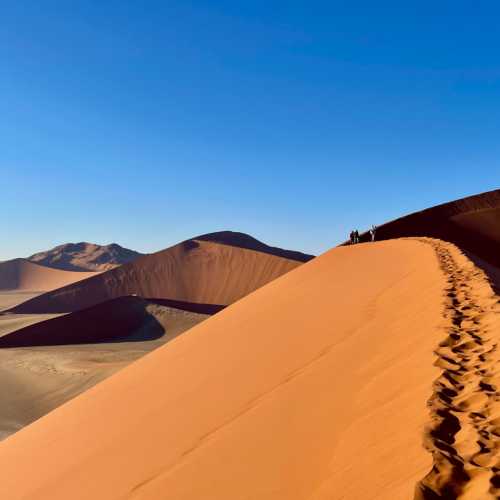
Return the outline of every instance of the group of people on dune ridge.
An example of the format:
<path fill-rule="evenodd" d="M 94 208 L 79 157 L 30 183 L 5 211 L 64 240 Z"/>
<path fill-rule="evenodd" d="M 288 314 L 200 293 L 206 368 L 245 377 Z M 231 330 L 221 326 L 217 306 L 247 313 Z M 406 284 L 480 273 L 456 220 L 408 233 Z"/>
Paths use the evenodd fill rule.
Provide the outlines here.
<path fill-rule="evenodd" d="M 351 231 L 350 236 L 350 244 L 356 244 L 360 242 L 360 237 L 359 233 L 357 229 Z M 372 242 L 374 242 L 375 241 L 377 226 L 373 225 L 369 231 L 370 237 Z"/>

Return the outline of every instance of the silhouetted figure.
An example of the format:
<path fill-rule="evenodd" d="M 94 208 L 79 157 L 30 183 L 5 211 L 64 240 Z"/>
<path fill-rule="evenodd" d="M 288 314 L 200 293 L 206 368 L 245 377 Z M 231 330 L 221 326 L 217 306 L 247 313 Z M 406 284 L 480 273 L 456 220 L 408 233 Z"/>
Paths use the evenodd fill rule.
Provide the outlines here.
<path fill-rule="evenodd" d="M 360 239 L 359 237 L 359 233 L 357 229 L 354 232 L 354 241 L 356 244 L 359 243 Z"/>
<path fill-rule="evenodd" d="M 373 224 L 370 230 L 371 240 L 373 243 L 375 240 L 377 227 L 374 225 Z"/>
<path fill-rule="evenodd" d="M 350 235 L 350 243 L 351 245 L 355 243 L 355 234 L 354 230 L 351 230 Z"/>

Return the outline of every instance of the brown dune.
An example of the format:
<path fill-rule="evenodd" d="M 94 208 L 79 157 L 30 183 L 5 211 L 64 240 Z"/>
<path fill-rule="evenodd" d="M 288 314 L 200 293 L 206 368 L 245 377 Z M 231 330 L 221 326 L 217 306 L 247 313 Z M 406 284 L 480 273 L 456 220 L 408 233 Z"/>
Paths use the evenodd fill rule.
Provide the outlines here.
<path fill-rule="evenodd" d="M 463 250 L 471 253 L 495 266 L 500 268 L 500 190 L 498 189 L 440 205 L 396 219 L 378 227 L 377 232 L 377 239 L 381 240 L 411 236 L 426 236 L 440 239 L 454 243 Z M 369 236 L 366 232 L 362 237 L 361 241 L 368 241 Z"/>
<path fill-rule="evenodd" d="M 54 313 L 75 311 L 116 297 L 134 294 L 147 298 L 167 299 L 191 303 L 210 304 L 223 306 L 230 304 L 274 279 L 302 264 L 303 260 L 287 259 L 273 254 L 275 249 L 266 246 L 272 253 L 244 248 L 237 236 L 241 233 L 229 233 L 240 243 L 236 245 L 231 244 L 226 232 L 202 236 L 200 240 L 189 240 L 170 248 L 154 254 L 144 256 L 132 262 L 90 278 L 78 284 L 70 285 L 32 299 L 12 309 L 15 313 Z M 223 235 L 224 243 L 216 242 L 219 234 Z"/>
<path fill-rule="evenodd" d="M 52 268 L 71 271 L 87 271 L 102 272 L 132 261 L 143 254 L 123 247 L 114 243 L 107 245 L 101 245 L 85 242 L 79 243 L 69 243 L 57 246 L 47 251 L 39 252 L 27 258 L 27 260 Z"/>
<path fill-rule="evenodd" d="M 0 262 L 0 290 L 19 291 L 50 291 L 64 286 L 96 275 L 98 273 L 90 272 L 78 272 L 57 270 L 33 263 L 25 259 L 15 259 L 8 261 Z"/>
<path fill-rule="evenodd" d="M 336 249 L 277 279 L 143 358 L 4 441 L 0 446 L 0 498 L 15 500 L 160 499 L 185 500 L 214 499 L 347 500 L 412 498 L 416 485 L 431 470 L 432 456 L 422 445 L 422 435 L 435 410 L 425 405 L 443 368 L 433 366 L 435 348 L 446 338 L 455 316 L 444 314 L 443 305 L 449 294 L 450 273 L 461 272 L 448 269 L 429 242 L 399 240 Z M 429 476 L 420 487 L 432 490 L 440 480 Z M 483 298 L 474 296 L 478 303 L 491 295 L 484 287 Z M 478 402 L 465 400 L 471 412 Z"/>

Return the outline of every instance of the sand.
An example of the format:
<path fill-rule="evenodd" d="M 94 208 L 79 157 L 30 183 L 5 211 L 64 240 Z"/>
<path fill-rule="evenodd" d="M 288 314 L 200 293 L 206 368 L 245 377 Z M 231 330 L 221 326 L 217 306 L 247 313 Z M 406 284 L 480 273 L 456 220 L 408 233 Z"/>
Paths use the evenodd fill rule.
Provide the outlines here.
<path fill-rule="evenodd" d="M 91 272 L 82 272 L 66 271 L 54 269 L 30 262 L 25 259 L 16 259 L 8 261 L 0 262 L 0 292 L 43 292 L 53 290 L 78 281 L 94 276 L 99 273 Z"/>
<path fill-rule="evenodd" d="M 63 337 L 67 344 L 73 342 L 81 345 L 42 345 L 19 348 L 0 349 L 0 440 L 36 420 L 134 361 L 164 344 L 208 317 L 203 315 L 154 304 L 146 304 L 139 298 L 127 297 L 96 306 L 97 311 L 84 311 L 63 316 L 45 315 L 14 315 L 0 316 L 0 342 L 10 337 L 26 339 L 32 344 L 52 343 Z M 90 344 L 79 344 L 83 340 L 93 338 L 97 341 L 99 336 L 109 337 L 111 328 L 120 329 L 122 338 L 115 336 L 115 342 L 101 342 Z M 42 321 L 52 317 L 54 321 Z M 112 326 L 107 320 L 113 318 Z M 103 319 L 97 322 L 98 315 Z"/>
<path fill-rule="evenodd" d="M 36 323 L 59 316 L 58 314 L 12 314 L 4 311 L 29 299 L 40 295 L 40 292 L 14 291 L 0 291 L 0 338 L 17 330 Z"/>
<path fill-rule="evenodd" d="M 449 343 L 450 330 L 455 324 L 462 295 L 449 296 L 451 285 L 461 286 L 463 277 L 478 280 L 467 300 L 473 299 L 470 321 L 479 321 L 483 346 L 491 347 L 495 316 L 476 314 L 476 307 L 493 307 L 493 293 L 479 271 L 449 244 L 402 240 L 337 248 L 285 275 L 239 301 L 0 443 L 0 497 L 12 500 L 123 499 L 302 499 L 380 499 L 413 498 L 417 483 L 425 478 L 433 466 L 433 455 L 422 445 L 425 438 L 430 450 L 440 442 L 428 439 L 439 401 L 428 407 L 427 402 L 440 385 L 445 368 L 433 352 L 441 342 Z M 496 404 L 486 389 L 479 404 L 466 390 L 455 402 L 464 402 L 466 420 L 477 406 L 488 422 Z M 420 484 L 431 489 L 447 482 L 446 468 L 438 478 L 430 476 Z M 483 491 L 489 481 L 482 480 L 465 486 Z M 474 368 L 461 358 L 471 378 L 478 378 Z M 468 423 L 469 432 L 477 431 Z"/>
<path fill-rule="evenodd" d="M 260 251 L 248 249 L 223 243 L 198 240 L 189 240 L 162 251 L 141 257 L 134 261 L 90 278 L 41 295 L 18 306 L 12 310 L 17 313 L 58 313 L 75 311 L 120 296 L 135 294 L 145 298 L 168 299 L 193 303 L 220 305 L 228 305 L 276 278 L 301 265 L 302 261 L 289 259 Z"/>
<path fill-rule="evenodd" d="M 446 336 L 435 351 L 437 358 L 436 364 L 441 370 L 440 377 L 435 381 L 433 394 L 429 402 L 431 420 L 425 435 L 425 445 L 433 454 L 433 468 L 421 482 L 416 495 L 417 499 L 441 498 L 480 499 L 494 499 L 500 497 L 500 406 L 497 388 L 500 381 L 500 354 L 498 350 L 500 318 L 500 302 L 492 290 L 485 274 L 453 246 L 437 241 L 432 241 L 442 268 L 447 278 L 445 309 L 445 316 L 450 324 Z"/>

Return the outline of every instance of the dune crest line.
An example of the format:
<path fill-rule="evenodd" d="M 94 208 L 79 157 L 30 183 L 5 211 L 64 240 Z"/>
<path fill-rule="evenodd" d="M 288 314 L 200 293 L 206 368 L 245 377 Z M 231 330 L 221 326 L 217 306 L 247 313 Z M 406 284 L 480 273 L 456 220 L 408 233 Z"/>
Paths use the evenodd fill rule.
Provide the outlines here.
<path fill-rule="evenodd" d="M 428 402 L 431 420 L 424 436 L 424 445 L 433 456 L 433 469 L 416 485 L 415 500 L 452 499 L 494 499 L 500 497 L 500 394 L 497 387 L 500 383 L 498 337 L 497 331 L 500 306 L 485 274 L 478 268 L 453 244 L 423 237 L 421 240 L 433 246 L 441 267 L 447 278 L 445 293 L 445 316 L 449 323 L 446 338 L 441 342 L 435 352 L 437 359 L 435 365 L 443 370 L 433 385 L 433 393 Z"/>

